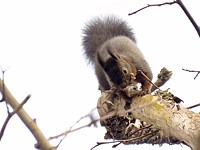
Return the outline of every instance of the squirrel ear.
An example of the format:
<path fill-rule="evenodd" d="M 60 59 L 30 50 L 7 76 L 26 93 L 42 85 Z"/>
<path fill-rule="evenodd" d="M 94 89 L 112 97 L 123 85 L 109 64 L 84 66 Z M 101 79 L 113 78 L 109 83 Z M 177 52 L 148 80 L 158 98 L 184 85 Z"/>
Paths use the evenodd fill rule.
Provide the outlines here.
<path fill-rule="evenodd" d="M 115 51 L 115 55 L 111 50 L 112 49 L 107 49 L 107 51 L 112 58 L 116 60 L 116 62 L 127 62 L 125 59 L 116 52 Z"/>
<path fill-rule="evenodd" d="M 117 54 L 113 54 L 113 51 L 112 53 L 111 49 L 108 48 L 107 51 L 110 56 L 117 61 L 120 60 L 120 56 L 116 53 Z"/>
<path fill-rule="evenodd" d="M 97 53 L 97 59 L 102 68 L 106 67 L 105 66 L 105 63 L 103 59 L 101 57 L 98 51 Z"/>

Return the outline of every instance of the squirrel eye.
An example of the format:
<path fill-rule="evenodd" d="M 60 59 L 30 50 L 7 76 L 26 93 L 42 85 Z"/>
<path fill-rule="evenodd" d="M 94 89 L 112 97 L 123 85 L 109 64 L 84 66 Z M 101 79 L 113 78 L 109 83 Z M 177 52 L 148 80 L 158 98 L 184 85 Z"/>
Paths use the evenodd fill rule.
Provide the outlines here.
<path fill-rule="evenodd" d="M 128 74 L 128 69 L 124 67 L 122 68 L 122 72 L 124 75 Z"/>
<path fill-rule="evenodd" d="M 138 90 L 138 86 L 133 86 L 133 90 Z"/>

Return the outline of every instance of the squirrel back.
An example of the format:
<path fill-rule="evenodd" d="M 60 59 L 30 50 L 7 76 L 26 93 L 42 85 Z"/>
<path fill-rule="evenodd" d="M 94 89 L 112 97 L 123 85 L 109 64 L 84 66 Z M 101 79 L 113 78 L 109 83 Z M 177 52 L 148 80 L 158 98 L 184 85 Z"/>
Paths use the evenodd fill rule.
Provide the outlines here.
<path fill-rule="evenodd" d="M 140 70 L 152 81 L 152 73 L 150 68 L 142 53 L 139 49 L 136 44 L 136 40 L 131 28 L 128 26 L 127 22 L 113 16 L 109 16 L 104 18 L 96 18 L 87 24 L 83 31 L 83 38 L 82 43 L 84 50 L 85 55 L 89 62 L 93 64 L 95 68 L 95 72 L 98 79 L 100 85 L 100 89 L 103 91 L 111 89 L 114 86 L 118 88 L 122 89 L 129 85 L 134 85 L 138 83 L 142 83 L 142 90 L 150 90 L 151 85 L 147 78 L 142 75 L 138 70 Z"/>
<path fill-rule="evenodd" d="M 86 24 L 85 28 L 83 30 L 83 37 L 82 44 L 85 51 L 84 52 L 89 62 L 90 63 L 94 63 L 97 51 L 98 48 L 107 40 L 117 36 L 125 36 L 129 38 L 133 41 L 136 42 L 136 40 L 132 31 L 132 28 L 127 25 L 127 22 L 124 21 L 119 18 L 112 16 L 106 16 L 108 17 L 104 17 L 100 18 L 100 17 L 95 18 Z"/>

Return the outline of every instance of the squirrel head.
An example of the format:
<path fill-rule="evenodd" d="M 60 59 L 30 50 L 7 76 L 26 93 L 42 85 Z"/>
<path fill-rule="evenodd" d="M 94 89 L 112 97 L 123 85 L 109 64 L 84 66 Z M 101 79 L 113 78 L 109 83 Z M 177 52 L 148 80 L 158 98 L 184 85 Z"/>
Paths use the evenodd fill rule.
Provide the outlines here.
<path fill-rule="evenodd" d="M 114 54 L 111 50 L 111 49 L 108 48 L 107 51 L 110 56 L 106 61 L 103 60 L 98 52 L 97 53 L 97 59 L 99 63 L 108 77 L 109 79 L 116 88 L 122 89 L 128 86 L 129 85 L 134 85 L 138 82 L 135 81 L 137 72 L 136 68 L 133 63 L 126 59 L 126 57 L 122 56 L 115 52 Z"/>

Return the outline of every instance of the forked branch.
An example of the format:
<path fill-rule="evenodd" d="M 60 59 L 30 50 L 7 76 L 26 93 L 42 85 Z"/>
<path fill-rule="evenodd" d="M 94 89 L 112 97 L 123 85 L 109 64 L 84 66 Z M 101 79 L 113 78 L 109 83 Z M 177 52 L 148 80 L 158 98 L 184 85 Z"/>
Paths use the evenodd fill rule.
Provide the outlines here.
<path fill-rule="evenodd" d="M 128 15 L 132 15 L 137 13 L 147 8 L 155 6 L 160 6 L 167 5 L 178 4 L 184 12 L 194 27 L 196 31 L 197 32 L 199 37 L 200 37 L 200 28 L 190 13 L 181 0 L 176 0 L 172 2 L 168 2 L 156 4 L 147 4 L 147 6 L 141 8 L 133 12 L 128 14 Z"/>
<path fill-rule="evenodd" d="M 34 136 L 38 143 L 37 146 L 38 149 L 45 150 L 56 150 L 56 148 L 52 146 L 49 142 L 45 137 L 37 125 L 35 120 L 32 119 L 23 108 L 20 108 L 16 113 L 31 132 Z M 0 78 L 0 92 L 3 93 L 4 91 L 4 98 L 8 105 L 9 104 L 13 109 L 14 110 L 20 106 L 20 104 L 18 102 L 10 92 L 6 86 L 7 85 L 3 84 L 2 80 Z"/>

